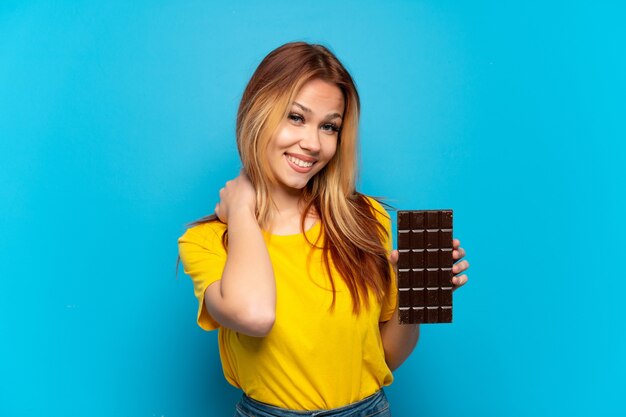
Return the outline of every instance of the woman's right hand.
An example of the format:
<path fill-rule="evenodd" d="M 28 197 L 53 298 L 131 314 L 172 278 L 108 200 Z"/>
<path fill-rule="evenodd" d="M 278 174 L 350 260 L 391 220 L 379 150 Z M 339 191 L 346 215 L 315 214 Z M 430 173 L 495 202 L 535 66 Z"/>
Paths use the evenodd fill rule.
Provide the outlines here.
<path fill-rule="evenodd" d="M 256 205 L 256 192 L 250 180 L 243 170 L 241 170 L 239 176 L 232 180 L 228 181 L 219 193 L 220 200 L 215 209 L 215 213 L 222 222 L 227 223 L 233 216 L 233 214 L 242 211 L 246 211 L 255 217 Z"/>

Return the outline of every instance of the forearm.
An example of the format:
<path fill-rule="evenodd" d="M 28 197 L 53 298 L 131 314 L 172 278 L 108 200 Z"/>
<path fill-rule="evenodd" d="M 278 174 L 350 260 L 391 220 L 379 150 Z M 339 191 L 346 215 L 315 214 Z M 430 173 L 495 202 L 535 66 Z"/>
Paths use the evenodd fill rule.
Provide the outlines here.
<path fill-rule="evenodd" d="M 396 309 L 392 318 L 380 326 L 381 336 L 385 353 L 385 359 L 390 369 L 394 371 L 408 358 L 416 346 L 419 338 L 420 328 L 420 324 L 399 324 L 398 309 Z"/>
<path fill-rule="evenodd" d="M 267 318 L 275 315 L 276 293 L 276 288 L 273 270 L 267 248 L 261 231 L 254 214 L 248 211 L 239 211 L 231 215 L 228 224 L 228 254 L 221 282 L 221 295 L 224 302 L 228 305 L 241 311 L 241 313 L 251 317 Z"/>

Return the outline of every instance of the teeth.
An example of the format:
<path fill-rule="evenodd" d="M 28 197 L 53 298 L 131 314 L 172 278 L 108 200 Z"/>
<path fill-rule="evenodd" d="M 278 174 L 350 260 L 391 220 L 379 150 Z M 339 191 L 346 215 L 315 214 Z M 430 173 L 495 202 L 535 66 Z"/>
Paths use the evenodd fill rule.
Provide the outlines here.
<path fill-rule="evenodd" d="M 290 155 L 287 155 L 288 160 L 297 165 L 304 168 L 311 167 L 313 164 L 313 162 L 306 162 L 294 157 Z"/>

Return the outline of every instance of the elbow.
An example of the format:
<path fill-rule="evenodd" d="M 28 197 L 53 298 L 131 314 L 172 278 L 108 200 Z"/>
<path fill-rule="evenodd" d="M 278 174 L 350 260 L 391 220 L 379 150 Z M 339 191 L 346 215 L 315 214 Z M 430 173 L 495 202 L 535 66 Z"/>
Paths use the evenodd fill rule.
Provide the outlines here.
<path fill-rule="evenodd" d="M 263 314 L 255 314 L 255 316 L 246 322 L 246 326 L 248 330 L 247 334 L 250 336 L 259 337 L 263 337 L 268 335 L 272 329 L 275 322 L 275 313 L 273 312 Z"/>
<path fill-rule="evenodd" d="M 386 355 L 385 360 L 386 363 L 391 372 L 395 372 L 404 362 L 407 358 L 408 357 L 394 357 L 390 355 Z"/>
<path fill-rule="evenodd" d="M 385 355 L 385 361 L 387 365 L 391 372 L 395 372 L 407 359 L 410 354 L 409 352 L 408 354 L 403 352 L 402 354 L 399 354 L 395 356 L 393 355 Z"/>
<path fill-rule="evenodd" d="M 399 368 L 406 358 L 402 358 L 395 356 L 392 354 L 386 352 L 385 357 L 385 361 L 387 365 L 391 372 L 395 372 L 395 370 Z"/>
<path fill-rule="evenodd" d="M 238 321 L 240 324 L 239 329 L 234 329 L 241 333 L 255 337 L 263 337 L 268 335 L 272 329 L 276 319 L 275 309 L 248 308 L 244 311 L 242 311 Z"/>
<path fill-rule="evenodd" d="M 259 337 L 267 336 L 272 329 L 275 321 L 276 316 L 275 299 L 261 301 L 255 298 L 251 299 L 231 298 L 224 299 L 221 295 L 219 286 L 209 286 L 205 293 L 205 304 L 207 312 L 222 326 L 236 332 L 250 336 Z"/>

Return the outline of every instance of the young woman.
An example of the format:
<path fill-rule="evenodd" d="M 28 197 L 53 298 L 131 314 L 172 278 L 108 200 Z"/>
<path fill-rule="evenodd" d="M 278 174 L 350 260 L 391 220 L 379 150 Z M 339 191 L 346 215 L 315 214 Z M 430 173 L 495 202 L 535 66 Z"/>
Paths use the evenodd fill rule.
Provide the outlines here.
<path fill-rule="evenodd" d="M 389 406 L 382 388 L 393 381 L 392 372 L 409 356 L 418 341 L 419 325 L 398 325 L 397 292 L 394 270 L 398 252 L 391 250 L 391 219 L 378 201 L 355 191 L 357 160 L 357 130 L 359 115 L 359 97 L 352 78 L 335 56 L 326 47 L 298 42 L 282 45 L 263 59 L 244 91 L 237 117 L 236 141 L 244 169 L 221 189 L 214 215 L 200 220 L 179 239 L 179 249 L 185 272 L 191 276 L 199 303 L 197 322 L 205 330 L 219 329 L 219 349 L 225 377 L 233 385 L 245 391 L 235 415 L 293 416 L 314 415 L 313 411 L 328 410 L 323 416 L 389 416 Z M 467 260 L 455 263 L 453 283 L 457 288 L 466 282 Z M 465 254 L 458 240 L 453 240 L 453 258 L 459 260 Z"/>

